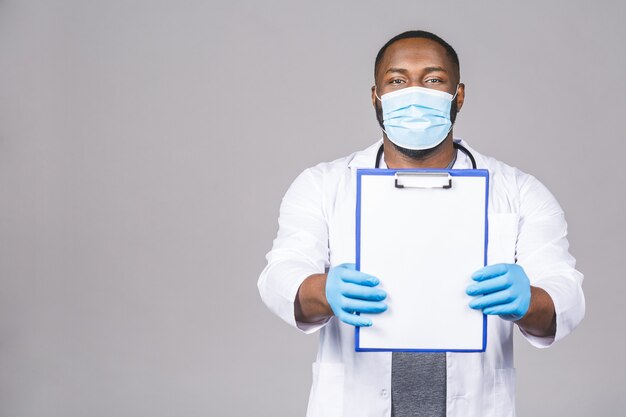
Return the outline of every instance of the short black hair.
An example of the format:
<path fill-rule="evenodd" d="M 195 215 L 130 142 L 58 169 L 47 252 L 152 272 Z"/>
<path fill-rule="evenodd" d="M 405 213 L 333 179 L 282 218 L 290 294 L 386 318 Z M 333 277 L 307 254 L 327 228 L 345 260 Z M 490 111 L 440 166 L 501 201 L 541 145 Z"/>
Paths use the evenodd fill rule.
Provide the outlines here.
<path fill-rule="evenodd" d="M 445 49 L 448 56 L 456 67 L 457 73 L 460 77 L 460 65 L 458 55 L 452 46 L 438 36 L 430 32 L 421 30 L 412 30 L 401 33 L 395 36 L 385 43 L 378 53 L 375 60 L 374 73 L 375 80 L 377 75 L 379 65 L 388 47 L 395 42 L 403 39 L 416 38 L 422 38 L 431 40 L 441 45 Z"/>

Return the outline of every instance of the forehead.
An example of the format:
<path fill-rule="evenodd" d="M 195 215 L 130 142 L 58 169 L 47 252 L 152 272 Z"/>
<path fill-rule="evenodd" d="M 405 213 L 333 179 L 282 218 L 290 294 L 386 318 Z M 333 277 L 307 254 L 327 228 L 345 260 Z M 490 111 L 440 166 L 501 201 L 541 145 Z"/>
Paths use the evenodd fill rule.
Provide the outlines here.
<path fill-rule="evenodd" d="M 383 74 L 389 68 L 403 68 L 409 70 L 419 70 L 419 68 L 437 66 L 442 67 L 450 73 L 456 72 L 455 66 L 443 46 L 433 40 L 422 38 L 410 38 L 397 41 L 390 45 L 386 50 L 380 62 L 378 70 L 378 74 Z"/>

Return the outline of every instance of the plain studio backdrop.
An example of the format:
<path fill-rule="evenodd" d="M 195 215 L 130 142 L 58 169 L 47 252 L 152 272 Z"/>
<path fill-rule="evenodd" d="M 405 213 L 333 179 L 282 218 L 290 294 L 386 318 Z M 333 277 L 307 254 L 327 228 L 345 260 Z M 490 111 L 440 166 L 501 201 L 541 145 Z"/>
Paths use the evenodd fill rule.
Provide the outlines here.
<path fill-rule="evenodd" d="M 551 189 L 565 210 L 570 229 L 571 249 L 586 277 L 587 317 L 572 335 L 548 350 L 538 350 L 516 337 L 517 401 L 519 416 L 612 416 L 626 409 L 624 237 L 624 121 L 626 110 L 624 5 L 619 1 L 282 1 L 52 1 L 0 0 L 0 417 L 167 416 L 304 416 L 318 335 L 302 335 L 271 314 L 262 303 L 255 285 L 276 232 L 279 203 L 290 182 L 305 168 L 365 148 L 381 136 L 370 101 L 375 52 L 392 36 L 408 29 L 430 29 L 451 43 L 459 53 L 467 97 L 454 132 L 479 150 L 535 175 Z"/>

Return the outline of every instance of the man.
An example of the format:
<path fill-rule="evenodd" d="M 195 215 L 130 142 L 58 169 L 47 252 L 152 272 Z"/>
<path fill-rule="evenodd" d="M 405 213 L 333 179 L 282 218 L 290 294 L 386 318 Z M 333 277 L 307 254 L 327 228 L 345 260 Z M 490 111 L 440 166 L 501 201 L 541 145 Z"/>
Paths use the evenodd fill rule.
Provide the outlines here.
<path fill-rule="evenodd" d="M 306 333 L 320 330 L 319 349 L 313 368 L 313 380 L 307 416 L 356 416 L 451 416 L 514 416 L 513 330 L 516 325 L 532 345 L 542 348 L 550 346 L 571 332 L 583 318 L 585 309 L 581 274 L 575 270 L 575 260 L 569 253 L 563 212 L 550 192 L 535 178 L 475 151 L 464 142 L 453 140 L 452 125 L 464 102 L 465 86 L 460 81 L 459 59 L 453 48 L 434 34 L 422 31 L 410 31 L 398 35 L 385 44 L 376 58 L 372 101 L 384 138 L 366 149 L 341 159 L 305 170 L 292 184 L 281 204 L 278 234 L 258 282 L 261 297 L 269 308 L 287 322 Z M 357 168 L 422 168 L 487 169 L 489 173 L 489 231 L 488 266 L 472 274 L 473 284 L 459 289 L 472 297 L 470 307 L 488 314 L 487 350 L 481 353 L 354 352 L 354 326 L 377 325 L 374 321 L 353 313 L 385 314 L 387 293 L 380 287 L 386 277 L 374 277 L 355 269 L 355 232 L 356 176 Z"/>

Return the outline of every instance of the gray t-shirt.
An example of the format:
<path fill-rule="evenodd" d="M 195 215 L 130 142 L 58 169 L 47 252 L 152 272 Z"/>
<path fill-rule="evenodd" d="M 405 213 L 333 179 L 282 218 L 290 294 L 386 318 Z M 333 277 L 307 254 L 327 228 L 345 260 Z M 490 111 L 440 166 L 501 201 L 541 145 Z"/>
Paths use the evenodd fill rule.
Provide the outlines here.
<path fill-rule="evenodd" d="M 392 352 L 392 370 L 391 385 L 392 417 L 446 417 L 446 354 L 438 352 Z"/>

